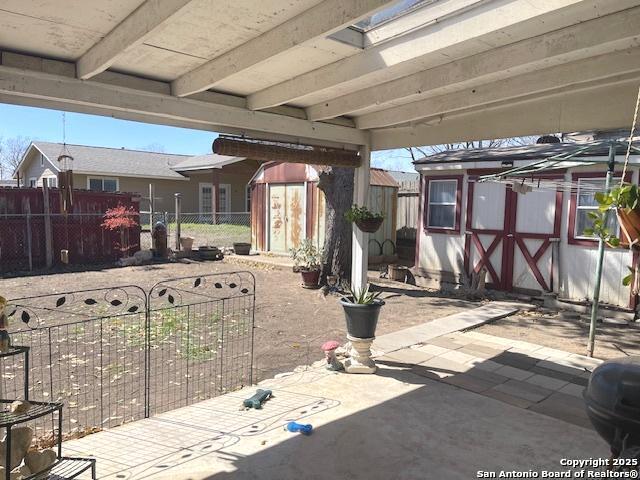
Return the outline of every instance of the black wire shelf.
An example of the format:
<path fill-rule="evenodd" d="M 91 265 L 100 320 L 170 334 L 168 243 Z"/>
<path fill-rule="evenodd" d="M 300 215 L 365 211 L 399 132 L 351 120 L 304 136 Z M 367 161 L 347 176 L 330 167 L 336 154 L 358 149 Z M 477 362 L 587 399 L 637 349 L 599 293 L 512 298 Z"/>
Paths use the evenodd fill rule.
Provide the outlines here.
<path fill-rule="evenodd" d="M 6 357 L 28 353 L 30 349 L 30 347 L 26 346 L 11 346 L 8 351 L 4 352 L 0 352 L 0 358 Z"/>
<path fill-rule="evenodd" d="M 4 411 L 0 411 L 0 428 L 10 427 L 22 423 L 27 422 L 58 411 L 60 415 L 63 407 L 63 403 L 57 403 L 28 401 L 31 405 L 27 412 L 19 413 L 13 413 L 8 410 L 9 406 L 16 400 L 12 399 L 0 399 L 0 407 Z"/>
<path fill-rule="evenodd" d="M 51 467 L 41 472 L 36 473 L 24 478 L 24 480 L 70 480 L 76 478 L 81 474 L 91 469 L 92 471 L 92 477 L 95 478 L 95 468 L 96 460 L 91 458 L 62 457 Z"/>
<path fill-rule="evenodd" d="M 29 375 L 29 356 L 30 346 L 13 346 L 4 352 L 0 352 L 0 358 L 23 354 L 25 358 L 24 367 L 25 372 L 24 383 L 24 400 L 31 404 L 27 411 L 19 413 L 13 413 L 9 411 L 11 404 L 17 399 L 0 399 L 0 427 L 6 430 L 8 452 L 7 450 L 5 462 L 9 462 L 10 450 L 10 442 L 12 427 L 49 415 L 57 413 L 58 417 L 57 443 L 57 459 L 53 465 L 39 472 L 33 473 L 24 480 L 70 480 L 76 478 L 83 473 L 91 469 L 91 478 L 96 480 L 96 460 L 91 458 L 62 457 L 62 415 L 63 403 L 57 402 L 28 401 Z M 10 478 L 10 471 L 5 469 L 5 480 Z"/>

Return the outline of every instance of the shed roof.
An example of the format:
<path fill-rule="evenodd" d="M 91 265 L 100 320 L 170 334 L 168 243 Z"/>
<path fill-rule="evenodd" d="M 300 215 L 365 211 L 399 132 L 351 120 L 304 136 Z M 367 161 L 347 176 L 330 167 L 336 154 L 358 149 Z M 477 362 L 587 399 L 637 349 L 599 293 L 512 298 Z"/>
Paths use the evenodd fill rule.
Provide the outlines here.
<path fill-rule="evenodd" d="M 371 168 L 370 177 L 370 185 L 375 186 L 390 187 L 397 188 L 399 187 L 398 183 L 394 180 L 393 176 L 387 171 L 382 169 L 376 168 Z"/>
<path fill-rule="evenodd" d="M 201 155 L 189 157 L 186 159 L 172 166 L 172 169 L 180 172 L 185 171 L 204 170 L 214 168 L 221 168 L 227 165 L 241 161 L 246 160 L 246 157 L 236 157 L 214 154 L 207 154 L 205 155 Z"/>
<path fill-rule="evenodd" d="M 560 154 L 574 152 L 583 147 L 593 145 L 588 152 L 577 155 L 583 157 L 608 156 L 608 145 L 604 142 L 589 142 L 571 143 L 567 142 L 552 144 L 537 144 L 500 148 L 483 148 L 469 149 L 447 150 L 415 160 L 414 164 L 447 163 L 458 163 L 478 161 L 497 161 L 495 162 L 522 160 L 537 160 Z"/>

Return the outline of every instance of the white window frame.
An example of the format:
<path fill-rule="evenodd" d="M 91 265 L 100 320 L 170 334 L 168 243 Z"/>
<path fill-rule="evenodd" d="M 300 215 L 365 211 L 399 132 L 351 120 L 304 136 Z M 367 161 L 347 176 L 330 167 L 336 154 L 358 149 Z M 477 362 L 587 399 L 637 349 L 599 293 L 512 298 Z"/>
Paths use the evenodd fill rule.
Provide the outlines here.
<path fill-rule="evenodd" d="M 46 176 L 48 177 L 43 177 L 43 185 L 44 187 L 44 182 L 45 178 L 47 182 L 47 186 L 51 188 L 57 188 L 58 186 L 57 184 L 58 180 L 57 176 Z M 53 186 L 50 184 L 51 180 L 55 181 L 55 185 Z"/>
<path fill-rule="evenodd" d="M 245 185 L 245 192 L 244 203 L 245 207 L 244 210 L 245 212 L 249 212 L 250 206 L 250 198 L 251 186 L 252 185 L 249 184 Z"/>
<path fill-rule="evenodd" d="M 37 184 L 38 178 L 36 177 L 30 177 L 29 180 L 29 188 L 37 188 Z"/>
<path fill-rule="evenodd" d="M 456 230 L 457 224 L 456 226 L 457 220 L 456 215 L 457 213 L 458 179 L 429 179 L 428 183 L 429 189 L 427 197 L 427 229 Z M 432 204 L 435 205 L 441 205 L 452 206 L 454 207 L 453 226 L 450 227 L 436 226 L 430 224 L 430 209 Z M 431 202 L 430 197 L 431 191 L 431 186 L 436 183 L 453 183 L 455 187 L 454 190 L 454 202 Z"/>
<path fill-rule="evenodd" d="M 86 186 L 87 190 L 91 190 L 90 187 L 90 181 L 93 180 L 101 180 L 102 182 L 102 189 L 99 191 L 105 192 L 104 187 L 104 180 L 114 180 L 116 183 L 116 192 L 119 192 L 120 190 L 119 178 L 115 177 L 92 176 L 87 176 Z M 110 193 L 112 192 L 107 192 Z"/>
<path fill-rule="evenodd" d="M 214 213 L 229 213 L 231 204 L 231 184 L 217 184 L 220 189 L 224 188 L 226 190 L 225 203 L 224 210 L 221 210 L 220 205 L 217 205 L 218 212 Z M 198 191 L 198 214 L 205 214 L 202 210 L 202 189 L 207 186 L 211 187 L 213 192 L 213 182 L 199 182 Z M 218 199 L 220 198 L 219 191 L 218 193 Z"/>
<path fill-rule="evenodd" d="M 43 167 L 44 167 L 44 155 L 42 154 L 40 154 L 40 166 Z"/>
<path fill-rule="evenodd" d="M 580 206 L 580 184 L 584 181 L 585 183 L 597 181 L 601 181 L 603 184 L 603 193 L 604 191 L 604 186 L 605 178 L 601 177 L 582 177 L 578 179 L 578 184 L 576 193 L 576 197 L 574 231 L 574 239 L 583 240 L 590 240 L 595 241 L 598 237 L 584 235 L 583 232 L 576 232 L 579 224 L 578 219 L 578 212 L 581 210 L 594 211 L 598 211 L 598 206 Z M 616 236 L 620 237 L 620 228 L 616 219 L 617 231 L 613 232 Z M 611 180 L 611 185 L 615 185 L 620 182 L 620 177 Z M 615 216 L 615 212 L 610 212 L 610 214 Z"/>

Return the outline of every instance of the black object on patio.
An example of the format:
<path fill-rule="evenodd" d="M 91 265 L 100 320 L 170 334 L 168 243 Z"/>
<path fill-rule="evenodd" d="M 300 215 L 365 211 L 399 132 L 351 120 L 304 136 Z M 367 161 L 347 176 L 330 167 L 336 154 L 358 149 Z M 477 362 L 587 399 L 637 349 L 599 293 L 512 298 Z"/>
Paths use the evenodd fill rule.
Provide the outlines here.
<path fill-rule="evenodd" d="M 588 385 L 583 394 L 586 403 L 587 413 L 595 429 L 610 445 L 612 454 L 617 457 L 626 449 L 640 446 L 640 356 L 632 356 L 605 362 L 597 367 L 592 373 Z"/>

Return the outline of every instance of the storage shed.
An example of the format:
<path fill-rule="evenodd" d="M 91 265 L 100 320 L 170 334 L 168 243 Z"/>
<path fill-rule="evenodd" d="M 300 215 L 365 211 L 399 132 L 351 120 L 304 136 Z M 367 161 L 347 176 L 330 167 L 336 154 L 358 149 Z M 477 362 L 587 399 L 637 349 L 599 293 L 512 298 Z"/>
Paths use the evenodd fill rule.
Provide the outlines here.
<path fill-rule="evenodd" d="M 317 246 L 323 246 L 325 235 L 325 200 L 323 192 L 317 188 L 319 167 L 302 164 L 283 164 L 274 162 L 265 164 L 258 169 L 250 184 L 251 192 L 251 216 L 252 248 L 263 252 L 286 253 L 293 247 L 297 246 L 302 239 L 311 238 Z M 379 256 L 381 247 L 386 255 L 394 254 L 396 238 L 396 217 L 398 190 L 398 184 L 389 173 L 383 170 L 372 168 L 369 195 L 369 207 L 372 211 L 385 213 L 384 223 L 376 233 L 370 235 L 370 255 Z"/>
<path fill-rule="evenodd" d="M 486 282 L 492 289 L 528 293 L 553 292 L 561 298 L 572 300 L 590 299 L 594 288 L 598 241 L 583 232 L 589 225 L 588 213 L 598 208 L 593 196 L 596 190 L 603 190 L 607 166 L 608 146 L 591 147 L 588 154 L 576 156 L 574 164 L 564 169 L 542 172 L 526 179 L 534 188 L 518 189 L 504 183 L 478 182 L 479 177 L 530 164 L 560 154 L 570 154 L 589 144 L 558 143 L 532 145 L 508 148 L 447 151 L 417 160 L 414 165 L 421 175 L 421 193 L 415 276 L 418 283 L 428 285 L 444 283 L 462 284 L 483 269 L 487 271 Z M 621 280 L 628 272 L 627 267 L 637 263 L 637 250 L 632 251 L 627 248 L 606 248 L 605 265 L 600 299 L 603 303 L 635 309 L 637 298 Z M 638 184 L 639 155 L 631 155 L 625 180 Z M 625 154 L 617 153 L 614 185 L 620 182 Z M 598 165 L 585 165 L 581 160 L 599 160 Z M 543 182 L 552 186 L 545 188 L 535 188 Z"/>

